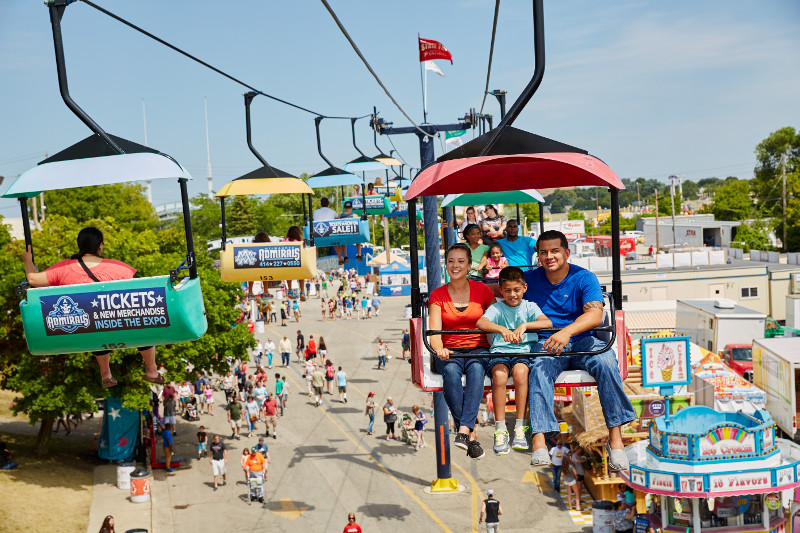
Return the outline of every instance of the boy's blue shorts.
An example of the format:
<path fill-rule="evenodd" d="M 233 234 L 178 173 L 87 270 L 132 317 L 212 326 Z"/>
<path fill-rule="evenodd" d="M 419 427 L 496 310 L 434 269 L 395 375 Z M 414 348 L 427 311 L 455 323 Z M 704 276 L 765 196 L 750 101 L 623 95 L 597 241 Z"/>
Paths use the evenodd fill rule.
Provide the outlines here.
<path fill-rule="evenodd" d="M 531 358 L 529 357 L 513 357 L 504 356 L 500 357 L 495 357 L 488 360 L 487 367 L 487 374 L 491 375 L 491 372 L 494 366 L 501 363 L 507 367 L 510 374 L 516 364 L 521 362 L 527 369 Z"/>

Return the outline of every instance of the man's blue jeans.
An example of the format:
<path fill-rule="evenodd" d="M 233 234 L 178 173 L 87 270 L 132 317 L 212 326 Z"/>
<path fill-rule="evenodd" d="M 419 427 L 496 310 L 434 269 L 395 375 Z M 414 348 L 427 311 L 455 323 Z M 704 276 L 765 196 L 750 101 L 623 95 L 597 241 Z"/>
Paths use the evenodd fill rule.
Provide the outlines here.
<path fill-rule="evenodd" d="M 289 355 L 291 355 L 287 352 L 281 352 L 281 357 L 282 363 L 284 366 L 288 366 L 289 364 Z"/>
<path fill-rule="evenodd" d="M 559 492 L 560 490 L 561 475 L 562 465 L 552 465 L 553 477 L 553 484 L 555 492 Z"/>
<path fill-rule="evenodd" d="M 443 378 L 443 389 L 445 400 L 454 420 L 456 429 L 463 425 L 472 430 L 476 422 L 484 389 L 485 366 L 487 359 L 479 359 L 451 358 L 447 360 L 441 360 L 433 354 L 435 369 Z M 488 348 L 481 347 L 473 350 L 468 353 L 488 353 Z M 461 381 L 462 374 L 466 377 L 464 387 Z"/>
<path fill-rule="evenodd" d="M 613 349 L 593 356 L 539 356 L 533 359 L 529 365 L 529 400 L 531 427 L 531 434 L 542 433 L 549 438 L 559 433 L 559 426 L 553 410 L 554 394 L 554 383 L 561 372 L 570 369 L 587 371 L 596 381 L 602 409 L 607 427 L 616 427 L 636 419 L 636 415 L 630 402 L 623 390 L 618 364 Z M 564 351 L 592 351 L 603 347 L 606 343 L 594 337 L 588 336 L 566 346 Z M 544 353 L 542 346 L 545 341 L 541 340 L 530 351 Z"/>

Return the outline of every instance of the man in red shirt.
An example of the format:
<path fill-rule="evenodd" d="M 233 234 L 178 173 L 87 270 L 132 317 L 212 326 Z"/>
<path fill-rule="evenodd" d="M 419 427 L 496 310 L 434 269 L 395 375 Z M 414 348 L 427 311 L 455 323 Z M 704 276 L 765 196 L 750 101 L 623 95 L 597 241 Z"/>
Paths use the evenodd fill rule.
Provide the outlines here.
<path fill-rule="evenodd" d="M 348 518 L 348 524 L 344 528 L 343 533 L 362 533 L 361 527 L 357 524 L 355 520 L 355 516 L 353 513 L 349 513 Z"/>
<path fill-rule="evenodd" d="M 277 410 L 278 403 L 272 392 L 268 392 L 268 397 L 264 402 L 263 407 L 266 429 L 266 437 L 270 437 L 270 426 L 272 427 L 273 433 L 272 432 L 273 439 L 277 439 L 277 420 L 279 417 Z"/>

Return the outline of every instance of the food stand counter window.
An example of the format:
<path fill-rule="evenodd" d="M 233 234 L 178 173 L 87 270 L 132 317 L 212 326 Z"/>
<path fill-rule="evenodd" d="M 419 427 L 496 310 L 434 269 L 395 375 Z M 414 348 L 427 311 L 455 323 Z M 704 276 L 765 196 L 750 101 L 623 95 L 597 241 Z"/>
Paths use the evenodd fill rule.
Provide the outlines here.
<path fill-rule="evenodd" d="M 713 529 L 737 528 L 741 526 L 753 525 L 756 530 L 762 530 L 762 514 L 764 507 L 763 499 L 766 495 L 760 494 L 730 497 L 716 498 L 713 507 L 713 511 L 709 508 L 708 501 L 704 499 L 699 499 L 699 510 L 702 530 Z M 692 498 L 676 498 L 668 497 L 669 525 L 683 528 L 692 526 Z M 768 511 L 770 524 L 781 518 L 780 509 Z M 680 505 L 677 510 L 676 500 L 680 500 Z M 741 531 L 749 531 L 749 528 L 745 528 Z"/>

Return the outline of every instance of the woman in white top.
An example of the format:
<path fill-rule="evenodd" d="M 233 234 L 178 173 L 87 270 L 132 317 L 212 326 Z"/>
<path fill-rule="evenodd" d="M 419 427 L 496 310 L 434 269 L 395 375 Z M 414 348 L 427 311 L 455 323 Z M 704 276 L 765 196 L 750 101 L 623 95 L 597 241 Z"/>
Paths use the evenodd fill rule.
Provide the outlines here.
<path fill-rule="evenodd" d="M 181 413 L 182 414 L 184 413 L 188 399 L 193 396 L 192 392 L 192 388 L 187 380 L 178 387 L 178 394 L 180 399 Z"/>
<path fill-rule="evenodd" d="M 468 206 L 465 211 L 465 218 L 462 220 L 459 219 L 459 228 L 457 236 L 457 240 L 459 235 L 463 235 L 463 232 L 466 227 L 471 224 L 480 226 L 480 220 L 476 213 L 475 206 Z"/>

